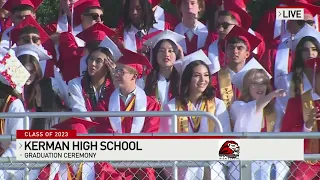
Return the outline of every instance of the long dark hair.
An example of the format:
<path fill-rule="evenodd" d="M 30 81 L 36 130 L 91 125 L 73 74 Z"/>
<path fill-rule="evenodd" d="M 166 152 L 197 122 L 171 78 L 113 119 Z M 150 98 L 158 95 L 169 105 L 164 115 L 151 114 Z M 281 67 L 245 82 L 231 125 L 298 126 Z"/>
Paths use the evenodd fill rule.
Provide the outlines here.
<path fill-rule="evenodd" d="M 27 54 L 17 57 L 24 66 L 29 63 L 33 65 L 36 68 L 34 69 L 36 74 L 34 81 L 30 84 L 31 85 L 25 86 L 26 90 L 24 97 L 25 99 L 26 107 L 27 109 L 31 109 L 35 107 L 35 102 L 36 86 L 42 78 L 43 77 L 42 72 L 40 65 L 38 61 L 34 56 Z"/>
<path fill-rule="evenodd" d="M 306 36 L 301 39 L 297 45 L 296 49 L 294 63 L 293 61 L 292 68 L 293 74 L 292 79 L 294 83 L 294 88 L 295 96 L 298 96 L 302 94 L 300 87 L 303 85 L 303 71 L 305 67 L 305 65 L 302 57 L 303 47 L 306 42 L 310 42 L 315 45 L 319 57 L 320 51 L 320 45 L 316 38 L 315 38 L 311 36 Z"/>
<path fill-rule="evenodd" d="M 147 0 L 139 0 L 139 2 L 141 6 L 143 14 L 142 15 L 141 23 L 142 25 L 142 29 L 146 30 L 148 32 L 150 28 L 152 28 L 154 23 L 156 23 L 155 17 L 154 16 L 154 12 L 152 11 L 152 7 L 149 1 Z M 131 26 L 132 22 L 130 16 L 130 4 L 131 0 L 126 0 L 124 5 L 123 12 L 124 12 L 123 16 L 124 28 L 127 30 L 129 30 Z"/>
<path fill-rule="evenodd" d="M 41 91 L 41 105 L 39 108 L 37 105 L 36 110 L 38 112 L 54 112 L 69 111 L 69 110 L 62 102 L 62 101 L 58 95 L 53 89 L 52 86 L 52 82 L 51 78 L 45 78 L 40 81 L 39 84 Z M 45 129 L 45 125 L 48 120 L 51 120 L 48 118 L 34 118 L 32 122 L 31 129 L 34 130 L 43 130 Z"/>
<path fill-rule="evenodd" d="M 161 45 L 164 42 L 169 42 L 171 45 L 176 56 L 176 60 L 180 59 L 180 52 L 177 46 L 173 41 L 168 39 L 164 39 L 164 40 L 159 41 L 153 49 L 152 52 L 152 64 L 153 68 L 152 70 L 148 75 L 146 79 L 145 91 L 147 95 L 152 95 L 155 91 L 157 87 L 157 85 L 159 74 L 160 67 L 157 61 L 157 55 Z M 170 80 L 169 90 L 172 94 L 173 97 L 177 97 L 179 93 L 179 86 L 180 76 L 177 70 L 173 67 L 172 71 L 169 78 Z"/>
<path fill-rule="evenodd" d="M 187 101 L 186 99 L 190 96 L 190 92 L 189 88 L 190 84 L 193 74 L 194 68 L 200 65 L 201 65 L 205 66 L 208 71 L 209 75 L 209 82 L 207 87 L 200 98 L 198 99 L 213 99 L 215 96 L 214 88 L 212 86 L 210 82 L 211 82 L 211 78 L 210 71 L 208 65 L 204 62 L 200 60 L 196 60 L 198 61 L 194 61 L 187 65 L 183 73 L 182 73 L 180 89 L 179 98 L 179 100 L 181 104 L 186 106 L 188 102 Z"/>
<path fill-rule="evenodd" d="M 1 81 L 0 84 L 0 109 L 2 113 L 5 103 L 5 102 L 9 95 L 13 96 L 17 98 L 21 99 L 21 94 L 19 93 L 14 89 L 12 87 L 2 83 Z"/>

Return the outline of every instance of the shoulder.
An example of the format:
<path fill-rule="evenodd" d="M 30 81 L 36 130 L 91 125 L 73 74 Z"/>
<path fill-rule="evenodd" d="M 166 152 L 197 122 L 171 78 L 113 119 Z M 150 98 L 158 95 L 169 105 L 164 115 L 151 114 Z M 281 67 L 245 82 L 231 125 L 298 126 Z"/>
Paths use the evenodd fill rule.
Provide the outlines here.
<path fill-rule="evenodd" d="M 17 98 L 13 98 L 15 99 L 12 99 L 12 101 L 8 109 L 8 112 L 25 112 L 24 106 L 21 100 Z"/>
<path fill-rule="evenodd" d="M 68 86 L 81 86 L 81 82 L 83 78 L 84 77 L 78 77 L 76 78 L 75 78 L 71 80 L 68 82 Z"/>
<path fill-rule="evenodd" d="M 145 96 L 147 97 L 147 110 L 159 111 L 158 110 L 160 109 L 160 105 L 155 99 L 155 98 L 149 96 Z"/>

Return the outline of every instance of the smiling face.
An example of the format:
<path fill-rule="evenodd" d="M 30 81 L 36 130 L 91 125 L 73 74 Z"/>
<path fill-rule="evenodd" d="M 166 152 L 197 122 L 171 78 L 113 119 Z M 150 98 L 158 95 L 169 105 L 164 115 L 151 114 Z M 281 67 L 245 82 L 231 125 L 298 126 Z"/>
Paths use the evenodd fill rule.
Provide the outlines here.
<path fill-rule="evenodd" d="M 207 88 L 210 81 L 210 76 L 208 70 L 206 66 L 200 64 L 193 68 L 193 71 L 191 80 L 189 86 L 190 93 L 203 93 L 206 89 Z"/>

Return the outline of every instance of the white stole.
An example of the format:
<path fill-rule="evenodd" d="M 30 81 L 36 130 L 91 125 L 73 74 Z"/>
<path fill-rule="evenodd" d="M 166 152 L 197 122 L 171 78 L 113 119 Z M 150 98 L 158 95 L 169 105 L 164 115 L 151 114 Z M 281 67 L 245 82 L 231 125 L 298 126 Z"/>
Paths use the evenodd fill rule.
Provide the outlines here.
<path fill-rule="evenodd" d="M 39 61 L 40 66 L 42 71 L 42 75 L 44 76 L 46 71 L 46 68 L 47 60 L 42 60 L 44 61 Z"/>
<path fill-rule="evenodd" d="M 286 41 L 279 44 L 276 54 L 274 70 L 274 83 L 276 88 L 278 88 L 283 76 L 288 74 L 289 58 L 289 50 L 290 50 L 286 43 L 289 41 Z"/>
<path fill-rule="evenodd" d="M 197 49 L 199 49 L 203 47 L 205 45 L 208 34 L 208 30 L 206 26 L 200 22 L 198 22 L 197 26 L 194 32 L 192 32 L 198 36 L 197 45 Z M 184 35 L 187 31 L 188 29 L 184 26 L 182 22 L 181 22 L 176 26 L 174 31 L 179 34 Z M 182 48 L 184 52 L 185 53 L 189 53 L 191 52 L 187 52 L 186 39 L 180 41 L 179 44 Z"/>
<path fill-rule="evenodd" d="M 83 47 L 85 46 L 85 42 L 79 38 L 75 36 L 84 30 L 83 29 L 82 24 L 81 23 L 80 25 L 79 25 L 75 27 L 74 26 L 73 33 L 73 34 L 75 38 L 76 42 L 78 46 L 79 47 Z"/>
<path fill-rule="evenodd" d="M 63 14 L 65 15 L 60 16 L 58 20 L 57 25 L 56 32 L 62 33 L 63 32 L 68 32 L 68 20 L 67 15 Z"/>
<path fill-rule="evenodd" d="M 147 97 L 144 91 L 144 90 L 137 86 L 136 87 L 136 98 L 135 100 L 134 111 L 146 111 L 147 109 Z M 116 89 L 115 89 L 110 98 L 108 107 L 110 112 L 115 111 L 121 111 L 120 108 L 120 100 L 121 102 L 119 88 L 118 88 Z M 145 117 L 133 117 L 132 127 L 131 129 L 131 133 L 141 133 L 141 131 L 144 125 L 145 119 Z M 121 117 L 109 117 L 110 123 L 114 131 L 118 133 L 122 133 L 122 128 L 121 124 L 122 122 Z"/>
<path fill-rule="evenodd" d="M 214 72 L 210 72 L 212 73 L 216 72 L 220 70 L 220 64 L 219 57 L 218 44 L 219 40 L 216 40 L 209 46 L 208 51 L 208 56 L 213 65 L 214 69 Z"/>
<path fill-rule="evenodd" d="M 255 32 L 250 28 L 249 28 L 248 32 L 253 35 L 256 36 Z M 258 47 L 256 47 L 252 52 L 256 54 L 258 54 Z"/>
<path fill-rule="evenodd" d="M 165 30 L 165 13 L 163 8 L 159 6 L 158 5 L 154 13 L 155 19 L 157 23 L 156 23 L 152 26 L 156 29 L 161 30 Z"/>

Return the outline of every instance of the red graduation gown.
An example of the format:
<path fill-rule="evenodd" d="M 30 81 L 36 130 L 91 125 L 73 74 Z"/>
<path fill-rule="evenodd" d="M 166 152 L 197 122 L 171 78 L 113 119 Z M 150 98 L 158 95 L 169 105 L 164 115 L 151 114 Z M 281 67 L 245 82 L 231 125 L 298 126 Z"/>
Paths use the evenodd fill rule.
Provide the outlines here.
<path fill-rule="evenodd" d="M 304 126 L 304 124 L 302 102 L 301 96 L 300 96 L 293 98 L 289 99 L 285 114 L 282 121 L 281 132 L 303 132 Z M 316 179 L 318 180 L 320 176 L 320 164 L 319 162 L 313 165 L 308 164 L 305 162 L 296 161 L 291 165 L 290 170 L 290 175 L 289 180 L 312 180 Z M 310 140 L 309 139 L 305 139 L 304 144 L 305 153 L 314 153 L 319 154 L 320 152 L 310 152 L 309 147 Z M 318 130 L 319 128 L 320 123 L 318 121 Z M 319 103 L 315 105 L 319 107 Z"/>
<path fill-rule="evenodd" d="M 75 38 L 71 33 L 67 32 L 63 32 L 60 36 L 59 50 L 60 56 L 59 60 L 57 63 L 58 67 L 59 67 L 63 77 L 65 81 L 69 81 L 79 76 L 80 72 L 80 60 L 81 58 L 84 54 L 83 48 L 79 48 L 76 42 Z"/>

